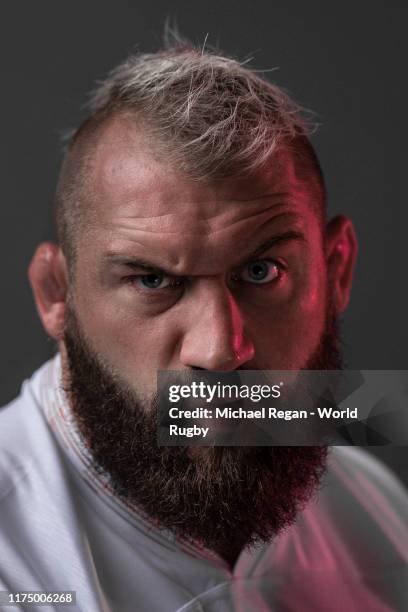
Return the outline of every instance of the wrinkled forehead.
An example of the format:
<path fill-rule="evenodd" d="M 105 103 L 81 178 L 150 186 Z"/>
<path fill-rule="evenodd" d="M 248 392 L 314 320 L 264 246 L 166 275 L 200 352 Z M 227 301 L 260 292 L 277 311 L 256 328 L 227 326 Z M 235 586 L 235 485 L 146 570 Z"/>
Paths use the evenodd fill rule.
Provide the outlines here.
<path fill-rule="evenodd" d="M 297 179 L 293 163 L 289 155 L 280 154 L 260 171 L 249 177 L 235 176 L 220 180 L 197 181 L 187 177 L 177 169 L 172 159 L 164 159 L 153 145 L 146 132 L 135 126 L 134 120 L 118 116 L 99 135 L 92 152 L 92 160 L 88 173 L 89 194 L 85 203 L 88 231 L 105 250 L 114 242 L 128 243 L 131 250 L 141 236 L 146 249 L 156 244 L 169 251 L 172 244 L 177 251 L 182 247 L 193 257 L 202 249 L 219 251 L 222 242 L 236 245 L 257 234 L 259 228 L 274 218 L 282 220 L 295 213 L 298 219 L 311 226 L 310 196 L 304 183 Z M 183 244 L 176 240 L 176 235 L 183 236 Z"/>
<path fill-rule="evenodd" d="M 145 132 L 136 129 L 133 123 L 116 120 L 108 126 L 95 144 L 88 173 L 87 220 L 79 238 L 78 251 L 87 268 L 96 268 L 113 257 L 147 261 L 151 266 L 182 275 L 212 275 L 239 265 L 243 261 L 262 251 L 261 246 L 283 236 L 292 239 L 295 234 L 304 242 L 292 242 L 292 249 L 315 249 L 317 257 L 321 247 L 321 227 L 310 203 L 310 194 L 304 181 L 298 179 L 290 155 L 279 155 L 261 171 L 249 177 L 236 176 L 217 180 L 198 181 L 189 178 L 177 168 L 172 160 L 165 160 L 150 142 Z"/>
<path fill-rule="evenodd" d="M 164 159 L 145 131 L 136 127 L 133 121 L 125 117 L 117 117 L 102 131 L 93 148 L 88 180 L 91 195 L 88 204 L 94 227 L 105 227 L 122 219 L 137 219 L 146 226 L 155 225 L 158 231 L 163 231 L 176 220 L 180 231 L 196 224 L 198 233 L 213 220 L 224 217 L 228 219 L 253 216 L 279 205 L 306 214 L 310 197 L 306 183 L 298 179 L 291 156 L 282 151 L 261 170 L 248 177 L 237 176 L 220 179 L 196 180 L 187 177 L 177 169 L 171 159 Z"/>

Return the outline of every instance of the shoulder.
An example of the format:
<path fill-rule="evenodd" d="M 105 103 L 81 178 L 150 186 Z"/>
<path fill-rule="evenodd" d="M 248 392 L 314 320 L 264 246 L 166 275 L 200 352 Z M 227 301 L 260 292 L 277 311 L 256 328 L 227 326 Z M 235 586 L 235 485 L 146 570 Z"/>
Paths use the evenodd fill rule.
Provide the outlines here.
<path fill-rule="evenodd" d="M 364 610 L 407 609 L 408 549 L 408 495 L 405 488 L 390 470 L 366 451 L 355 447 L 331 447 L 327 471 L 323 484 L 315 497 L 299 515 L 293 525 L 277 537 L 259 566 L 259 571 L 268 571 L 280 579 L 282 602 L 290 601 L 294 609 L 301 609 L 307 601 L 307 609 L 326 610 L 333 609 L 333 596 L 338 609 L 351 610 Z"/>
<path fill-rule="evenodd" d="M 357 447 L 333 447 L 330 451 L 327 474 L 315 500 L 302 512 L 293 533 L 307 545 L 313 546 L 308 557 L 319 567 L 323 558 L 330 559 L 330 567 L 354 567 L 358 573 L 363 568 L 367 571 L 382 571 L 385 567 L 408 566 L 408 493 L 405 487 L 386 466 L 367 451 Z"/>
<path fill-rule="evenodd" d="M 294 525 L 277 538 L 275 549 L 276 556 L 283 564 L 289 560 L 295 566 L 304 564 L 309 570 L 320 571 L 333 570 L 360 573 L 363 569 L 378 572 L 386 568 L 408 566 L 408 492 L 388 468 L 366 451 L 355 447 L 331 447 L 327 472 L 320 488 L 315 497 L 298 516 Z M 300 560 L 307 559 L 307 563 Z"/>
<path fill-rule="evenodd" d="M 406 488 L 393 472 L 366 450 L 355 447 L 334 447 L 331 451 L 327 480 L 328 496 L 332 495 L 336 497 L 340 495 L 347 498 L 347 504 L 356 505 L 365 511 L 380 518 L 391 512 L 405 520 L 408 526 L 408 493 Z"/>

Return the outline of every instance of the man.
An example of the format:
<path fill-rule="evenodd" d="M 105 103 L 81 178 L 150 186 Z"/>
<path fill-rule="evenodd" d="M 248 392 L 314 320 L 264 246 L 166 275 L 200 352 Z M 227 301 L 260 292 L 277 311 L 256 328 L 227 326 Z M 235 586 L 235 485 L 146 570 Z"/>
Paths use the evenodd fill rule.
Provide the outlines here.
<path fill-rule="evenodd" d="M 382 466 L 358 450 L 313 447 L 158 447 L 156 440 L 156 374 L 158 370 L 268 370 L 335 369 L 341 367 L 337 320 L 348 304 L 356 252 L 356 239 L 351 221 L 342 215 L 326 222 L 324 181 L 298 107 L 280 90 L 232 59 L 186 47 L 175 47 L 153 54 L 130 57 L 100 85 L 92 100 L 90 115 L 71 138 L 60 175 L 56 196 L 59 245 L 41 244 L 28 270 L 37 306 L 45 331 L 58 343 L 58 354 L 25 383 L 19 398 L 1 411 L 0 550 L 0 583 L 3 590 L 77 591 L 77 610 L 147 611 L 204 610 L 403 610 L 408 605 L 408 497 L 399 483 Z"/>

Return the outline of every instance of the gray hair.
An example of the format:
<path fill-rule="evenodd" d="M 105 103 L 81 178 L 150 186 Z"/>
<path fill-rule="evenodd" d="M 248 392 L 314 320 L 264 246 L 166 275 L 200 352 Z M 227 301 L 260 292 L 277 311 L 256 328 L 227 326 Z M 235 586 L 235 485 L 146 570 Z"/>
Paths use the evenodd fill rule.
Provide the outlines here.
<path fill-rule="evenodd" d="M 299 106 L 280 88 L 261 78 L 236 60 L 191 48 L 175 49 L 154 54 L 133 55 L 113 70 L 93 94 L 89 105 L 93 115 L 113 106 L 115 110 L 128 109 L 136 113 L 142 120 L 144 126 L 170 157 L 183 171 L 194 178 L 206 179 L 225 176 L 232 173 L 249 173 L 261 168 L 276 150 L 280 143 L 308 133 L 309 127 L 301 115 Z"/>
<path fill-rule="evenodd" d="M 209 51 L 180 44 L 155 53 L 132 55 L 110 72 L 104 81 L 99 83 L 89 102 L 89 117 L 72 136 L 57 188 L 57 223 L 60 240 L 67 255 L 73 255 L 74 225 L 80 224 L 81 218 L 77 188 L 83 177 L 86 157 L 83 153 L 87 136 L 114 115 L 131 112 L 137 123 L 148 135 L 156 153 L 165 155 L 167 160 L 193 180 L 209 180 L 235 175 L 248 175 L 262 168 L 282 146 L 300 152 L 300 171 L 317 184 L 320 192 L 319 200 L 324 200 L 324 183 L 318 162 L 308 138 L 312 126 L 305 118 L 301 108 L 279 87 L 269 82 L 237 60 Z"/>

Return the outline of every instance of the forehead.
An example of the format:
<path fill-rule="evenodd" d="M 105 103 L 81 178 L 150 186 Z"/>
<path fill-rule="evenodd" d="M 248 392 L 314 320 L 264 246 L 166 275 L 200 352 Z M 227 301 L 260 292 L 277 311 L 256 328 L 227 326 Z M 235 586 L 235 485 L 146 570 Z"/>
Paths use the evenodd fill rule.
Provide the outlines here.
<path fill-rule="evenodd" d="M 111 246 L 112 242 L 137 243 L 139 237 L 143 236 L 143 243 L 166 239 L 169 246 L 182 236 L 186 248 L 190 247 L 196 251 L 205 248 L 211 249 L 213 243 L 225 236 L 226 240 L 256 233 L 268 220 L 275 219 L 276 223 L 291 216 L 307 229 L 313 217 L 309 191 L 305 182 L 297 178 L 293 162 L 289 155 L 280 155 L 264 169 L 250 177 L 236 177 L 205 182 L 191 180 L 177 170 L 171 162 L 158 157 L 145 132 L 135 126 L 134 120 L 124 117 L 116 117 L 101 133 L 92 152 L 92 164 L 90 169 L 91 199 L 89 210 L 91 221 L 90 226 L 99 243 Z"/>

